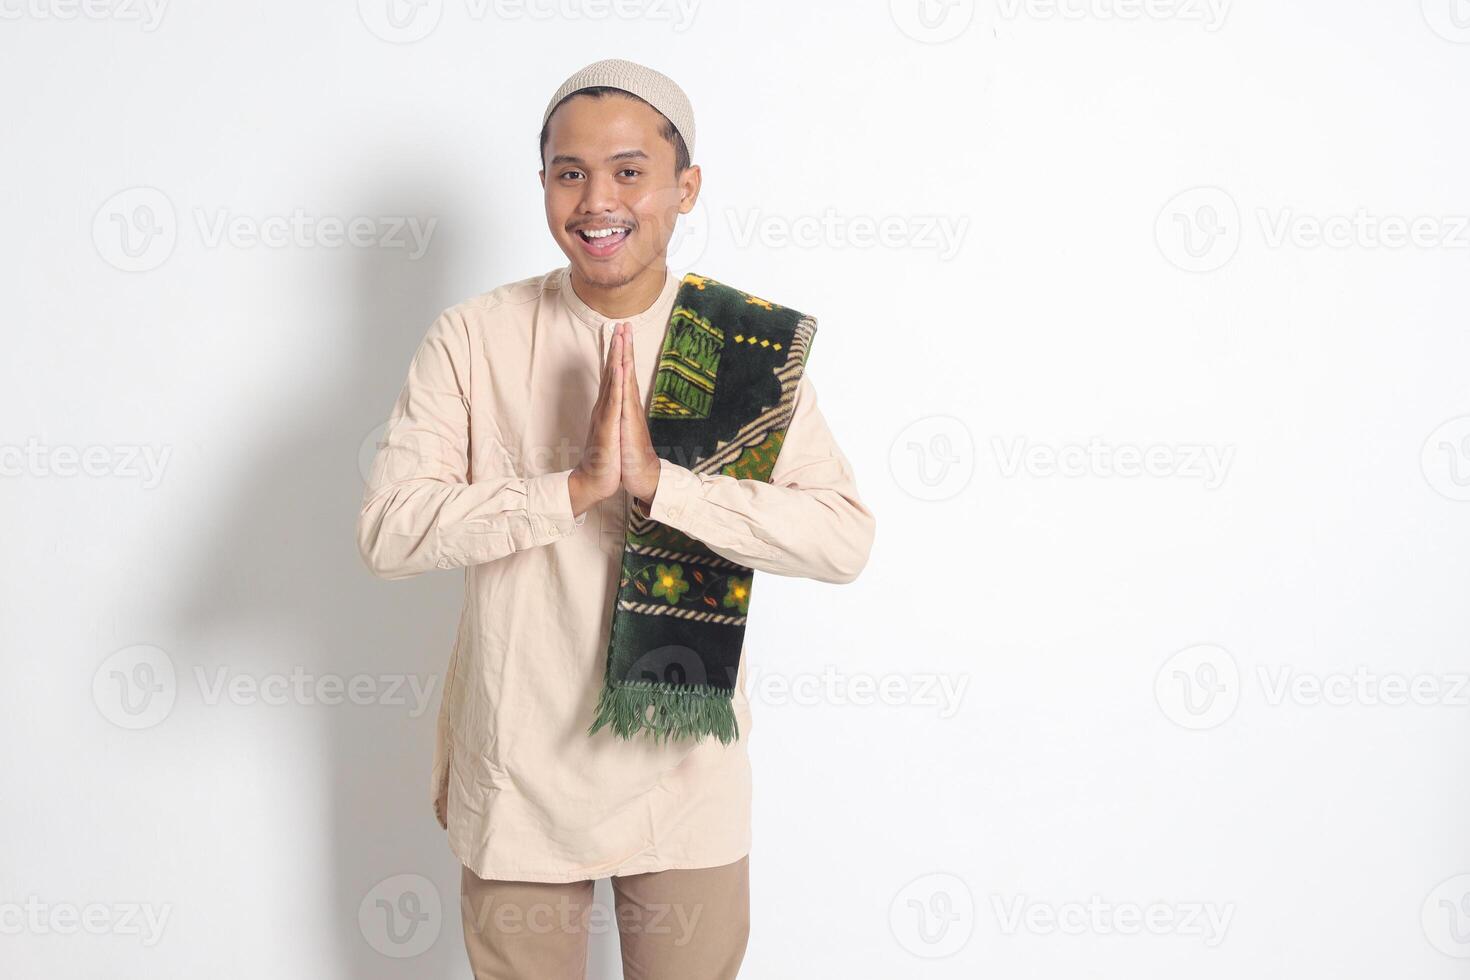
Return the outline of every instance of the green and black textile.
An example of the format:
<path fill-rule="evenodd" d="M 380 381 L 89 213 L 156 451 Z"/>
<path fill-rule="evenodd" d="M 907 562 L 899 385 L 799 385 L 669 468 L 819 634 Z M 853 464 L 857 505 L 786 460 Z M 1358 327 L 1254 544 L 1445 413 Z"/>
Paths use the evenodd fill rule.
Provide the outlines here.
<path fill-rule="evenodd" d="M 739 735 L 732 700 L 739 666 L 754 570 L 720 556 L 696 539 L 645 515 L 630 505 L 602 690 L 589 736 L 606 726 L 624 740 L 642 733 L 657 739 L 713 736 L 727 744 Z M 649 435 L 657 455 L 695 472 L 768 482 L 791 420 L 798 386 L 816 329 L 814 318 L 702 276 L 688 274 L 680 282 L 658 360 L 648 414 Z"/>

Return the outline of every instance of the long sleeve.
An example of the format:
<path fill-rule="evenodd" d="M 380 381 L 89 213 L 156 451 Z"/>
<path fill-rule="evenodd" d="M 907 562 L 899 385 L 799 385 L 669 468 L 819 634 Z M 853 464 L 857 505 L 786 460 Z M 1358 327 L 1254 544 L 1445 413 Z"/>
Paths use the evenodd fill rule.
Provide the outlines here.
<path fill-rule="evenodd" d="M 557 541 L 585 523 L 586 514 L 573 515 L 568 482 L 571 468 L 530 477 L 502 476 L 470 482 L 470 405 L 468 393 L 469 340 L 463 316 L 447 310 L 433 322 L 412 361 L 373 461 L 357 523 L 357 540 L 362 559 L 376 576 L 390 580 L 410 577 L 434 568 L 448 568 L 492 561 L 518 551 Z M 498 447 L 483 444 L 495 434 L 474 432 L 476 458 L 492 458 Z"/>
<path fill-rule="evenodd" d="M 690 535 L 723 557 L 763 572 L 843 584 L 854 580 L 868 561 L 875 530 L 875 517 L 859 498 L 853 471 L 821 415 L 809 372 L 802 372 L 792 417 L 769 482 L 696 472 L 661 458 L 659 483 L 646 508 L 638 501 L 639 512 Z"/>

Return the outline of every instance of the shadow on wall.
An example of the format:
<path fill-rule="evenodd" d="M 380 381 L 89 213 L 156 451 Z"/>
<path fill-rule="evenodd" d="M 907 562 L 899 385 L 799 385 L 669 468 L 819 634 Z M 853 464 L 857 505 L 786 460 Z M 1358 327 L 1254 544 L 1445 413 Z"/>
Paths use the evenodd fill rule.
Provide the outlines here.
<path fill-rule="evenodd" d="M 372 455 L 416 349 L 435 316 L 449 305 L 527 273 L 509 274 L 475 285 L 470 295 L 452 295 L 451 256 L 482 252 L 481 242 L 454 242 L 452 215 L 468 211 L 450 199 L 425 200 L 426 177 L 419 173 L 400 187 L 390 187 L 355 213 L 442 216 L 426 254 L 412 261 L 400 250 L 364 249 L 355 254 L 344 323 L 333 325 L 344 343 L 337 363 L 322 365 L 313 384 L 282 392 L 258 422 L 267 435 L 259 458 L 234 461 L 244 480 L 221 506 L 216 528 L 182 578 L 193 589 L 180 603 L 181 673 L 229 667 L 232 673 L 290 673 L 299 667 L 315 678 L 340 678 L 344 693 L 357 677 L 372 684 L 370 704 L 315 705 L 285 724 L 302 729 L 317 720 L 321 733 L 305 745 L 282 733 L 279 767 L 319 781 L 320 798 L 261 800 L 256 812 L 277 823 L 263 839 L 309 838 L 326 851 L 319 893 L 287 895 L 276 917 L 295 931 L 328 929 L 336 946 L 334 975 L 363 980 L 469 977 L 459 906 L 459 864 L 432 812 L 428 790 L 436 716 L 463 601 L 464 569 L 436 570 L 392 583 L 372 576 L 358 555 L 354 530 Z M 615 932 L 591 936 L 588 980 L 615 980 L 622 975 Z M 238 634 L 254 638 L 250 663 L 219 655 Z M 599 903 L 612 900 L 607 880 L 595 889 Z M 295 945 L 289 931 L 278 937 L 286 953 Z M 306 825 L 305 814 L 322 814 L 326 819 Z"/>
<path fill-rule="evenodd" d="M 193 587 L 180 624 L 195 661 L 214 671 L 230 635 L 279 639 L 279 644 L 253 643 L 254 663 L 230 662 L 231 673 L 286 673 L 300 667 L 311 678 L 373 678 L 374 703 L 316 704 L 283 722 L 301 731 L 320 726 L 309 741 L 278 751 L 277 765 L 319 783 L 318 795 L 305 799 L 259 800 L 258 815 L 279 825 L 266 839 L 306 839 L 302 849 L 323 848 L 319 892 L 280 896 L 303 930 L 328 928 L 336 948 L 334 975 L 361 978 L 462 977 L 463 947 L 457 949 L 457 867 L 426 801 L 434 717 L 457 617 L 460 588 L 448 573 L 393 584 L 372 578 L 356 552 L 354 528 L 364 484 L 358 450 L 381 431 L 417 342 L 445 300 L 444 243 L 436 240 L 423 258 L 408 262 L 402 252 L 365 249 L 353 254 L 352 282 L 343 284 L 345 324 L 330 324 L 345 339 L 337 363 L 320 365 L 320 382 L 281 392 L 260 419 L 259 457 L 234 461 L 243 479 L 221 506 L 213 535 L 199 545 L 197 566 L 182 579 Z M 421 874 L 443 898 L 439 937 L 426 952 L 408 958 L 380 952 L 359 921 L 359 907 L 386 879 Z M 357 214 L 445 213 L 391 208 L 414 196 L 389 194 Z M 414 942 L 411 930 L 434 929 L 434 923 L 406 921 L 384 925 L 406 950 Z M 421 893 L 397 904 L 396 916 L 433 904 Z M 432 680 L 432 700 L 419 716 L 412 682 L 424 688 Z M 388 696 L 394 676 L 410 681 Z M 305 946 L 325 947 L 322 934 Z M 289 950 L 292 938 L 276 937 Z"/>

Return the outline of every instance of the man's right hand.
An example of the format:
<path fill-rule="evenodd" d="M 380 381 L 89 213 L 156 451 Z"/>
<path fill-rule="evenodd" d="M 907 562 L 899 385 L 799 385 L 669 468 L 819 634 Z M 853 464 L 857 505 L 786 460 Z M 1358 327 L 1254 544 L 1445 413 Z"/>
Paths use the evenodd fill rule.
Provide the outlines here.
<path fill-rule="evenodd" d="M 624 384 L 623 349 L 624 324 L 619 324 L 610 343 L 603 367 L 598 396 L 593 406 L 582 458 L 569 476 L 569 492 L 574 515 L 579 515 L 598 502 L 616 494 L 621 484 L 620 439 L 619 435 Z"/>

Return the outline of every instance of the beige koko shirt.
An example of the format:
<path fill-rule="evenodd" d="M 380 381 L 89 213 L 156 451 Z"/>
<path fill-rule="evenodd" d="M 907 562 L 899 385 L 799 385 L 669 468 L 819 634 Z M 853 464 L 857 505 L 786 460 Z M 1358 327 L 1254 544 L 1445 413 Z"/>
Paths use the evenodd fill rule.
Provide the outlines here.
<path fill-rule="evenodd" d="M 465 603 L 442 694 L 430 795 L 455 855 L 481 878 L 555 882 L 727 864 L 746 855 L 750 842 L 750 774 L 746 742 L 752 729 L 742 656 L 734 703 L 740 736 L 735 742 L 619 740 L 608 730 L 587 736 L 602 683 L 629 499 L 624 491 L 574 516 L 567 481 L 581 454 L 605 356 L 617 321 L 592 310 L 574 293 L 565 268 L 495 289 L 450 308 L 436 318 L 415 354 L 374 459 L 356 531 L 362 558 L 378 577 L 399 580 L 434 569 L 465 568 Z M 819 412 L 808 370 L 799 385 L 792 421 L 769 483 L 704 474 L 664 460 L 649 514 L 734 561 L 768 573 L 844 583 L 856 577 L 867 561 L 876 522 L 856 491 L 853 472 Z M 637 386 L 645 406 L 680 277 L 669 271 L 663 292 L 633 323 Z"/>

